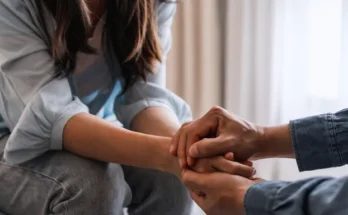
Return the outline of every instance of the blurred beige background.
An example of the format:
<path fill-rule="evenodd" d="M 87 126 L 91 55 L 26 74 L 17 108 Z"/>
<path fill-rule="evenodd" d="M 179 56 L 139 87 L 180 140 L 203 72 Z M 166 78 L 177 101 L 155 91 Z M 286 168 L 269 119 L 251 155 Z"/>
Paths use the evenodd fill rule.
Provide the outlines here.
<path fill-rule="evenodd" d="M 167 81 L 168 87 L 186 100 L 191 106 L 195 115 L 198 116 L 209 110 L 209 108 L 215 105 L 222 105 L 222 100 L 221 95 L 222 87 L 220 84 L 222 80 L 221 59 L 221 46 L 219 42 L 221 37 L 220 28 L 221 28 L 218 14 L 220 5 L 220 1 L 206 0 L 187 0 L 178 2 L 178 9 L 176 19 L 173 28 L 173 45 L 172 50 L 168 58 L 168 65 Z"/>
<path fill-rule="evenodd" d="M 195 117 L 200 116 L 209 110 L 213 105 L 220 105 L 250 121 L 265 125 L 270 125 L 286 123 L 290 120 L 315 114 L 334 112 L 347 107 L 348 101 L 348 26 L 348 1 L 341 0 L 184 0 L 179 0 L 177 14 L 173 29 L 173 47 L 168 59 L 167 86 L 190 104 Z M 318 175 L 343 176 L 347 171 L 340 168 L 311 172 L 299 173 L 295 161 L 284 159 L 271 159 L 256 163 L 259 175 L 264 178 L 269 179 L 292 180 Z"/>

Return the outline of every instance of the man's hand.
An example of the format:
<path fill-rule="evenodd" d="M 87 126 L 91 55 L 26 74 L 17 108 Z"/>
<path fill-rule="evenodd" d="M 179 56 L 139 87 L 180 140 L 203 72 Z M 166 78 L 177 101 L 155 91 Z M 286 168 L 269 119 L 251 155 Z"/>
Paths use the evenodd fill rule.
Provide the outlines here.
<path fill-rule="evenodd" d="M 195 158 L 202 158 L 226 154 L 224 153 L 233 152 L 237 161 L 245 161 L 251 158 L 255 158 L 259 150 L 256 142 L 263 137 L 263 129 L 240 118 L 227 112 L 227 111 L 219 107 L 214 107 L 203 117 L 195 121 L 183 125 L 173 138 L 172 145 L 170 150 L 172 154 L 179 157 L 180 166 L 184 168 L 188 165 L 193 166 L 195 162 Z"/>
<path fill-rule="evenodd" d="M 232 175 L 224 173 L 207 173 L 203 174 L 188 170 L 183 170 L 182 175 L 182 179 L 184 183 L 189 189 L 192 197 L 197 204 L 209 215 L 228 215 L 232 214 L 237 215 L 245 215 L 244 204 L 244 198 L 247 191 L 252 185 L 263 180 L 250 180 L 240 176 Z"/>

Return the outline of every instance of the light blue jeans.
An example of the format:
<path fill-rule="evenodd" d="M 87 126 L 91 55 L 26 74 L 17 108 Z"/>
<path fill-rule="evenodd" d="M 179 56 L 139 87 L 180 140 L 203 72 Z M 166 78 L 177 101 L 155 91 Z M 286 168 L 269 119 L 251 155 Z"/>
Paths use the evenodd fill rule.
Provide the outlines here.
<path fill-rule="evenodd" d="M 6 143 L 6 138 L 2 138 L 0 142 L 0 213 L 11 215 L 44 215 L 48 214 L 61 215 L 123 215 L 123 208 L 127 207 L 129 215 L 189 215 L 191 210 L 192 202 L 186 189 L 176 177 L 170 174 L 156 171 L 100 162 L 86 159 L 64 151 L 49 152 L 29 162 L 19 165 L 8 165 L 3 159 L 3 150 Z"/>

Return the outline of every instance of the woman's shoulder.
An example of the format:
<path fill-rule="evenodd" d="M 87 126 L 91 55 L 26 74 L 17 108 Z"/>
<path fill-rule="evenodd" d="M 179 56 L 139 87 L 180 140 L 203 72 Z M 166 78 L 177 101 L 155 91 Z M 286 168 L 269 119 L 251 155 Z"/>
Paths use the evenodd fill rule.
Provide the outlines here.
<path fill-rule="evenodd" d="M 0 0 L 0 15 L 5 18 L 9 21 L 14 20 L 18 21 L 22 21 L 26 23 L 29 23 L 30 21 L 34 21 L 33 18 L 37 17 L 38 9 L 37 11 L 36 0 Z"/>
<path fill-rule="evenodd" d="M 30 6 L 34 6 L 36 1 L 34 0 L 0 0 L 0 9 L 3 10 L 8 10 L 12 12 L 14 13 L 12 14 L 23 13 L 24 11 L 28 11 L 29 13 Z"/>
<path fill-rule="evenodd" d="M 167 23 L 168 23 L 168 21 L 172 20 L 175 14 L 177 5 L 178 4 L 173 1 L 162 1 L 158 0 L 157 3 L 157 18 L 159 25 L 161 25 Z"/>
<path fill-rule="evenodd" d="M 40 15 L 39 13 L 38 0 L 0 0 L 0 25 L 2 30 L 6 31 L 6 28 L 11 29 L 22 29 L 19 31 L 23 33 L 28 32 L 28 34 L 34 33 L 39 36 L 43 39 L 48 39 L 49 36 L 45 34 L 46 30 L 51 31 L 55 23 L 51 23 L 53 20 L 45 14 Z"/>

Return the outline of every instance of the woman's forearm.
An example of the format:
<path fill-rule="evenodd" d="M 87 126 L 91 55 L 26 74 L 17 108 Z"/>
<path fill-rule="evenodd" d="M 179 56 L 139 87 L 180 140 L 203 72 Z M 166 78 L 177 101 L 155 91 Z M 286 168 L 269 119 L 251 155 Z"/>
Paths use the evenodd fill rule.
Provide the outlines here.
<path fill-rule="evenodd" d="M 64 147 L 65 149 L 81 156 L 106 162 L 116 163 L 144 168 L 149 168 L 164 171 L 168 171 L 176 174 L 180 174 L 180 169 L 174 157 L 169 154 L 169 149 L 171 140 L 170 138 L 154 136 L 130 131 L 110 124 L 99 118 L 89 114 L 78 114 L 68 121 L 64 129 Z"/>
<path fill-rule="evenodd" d="M 131 124 L 131 129 L 138 132 L 155 135 L 167 137 L 173 137 L 180 127 L 180 124 L 174 113 L 167 109 L 162 107 L 151 107 L 142 111 L 135 116 Z"/>

